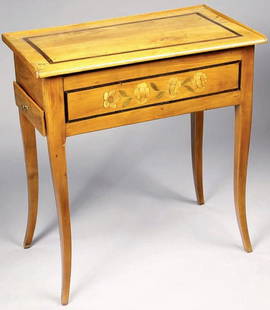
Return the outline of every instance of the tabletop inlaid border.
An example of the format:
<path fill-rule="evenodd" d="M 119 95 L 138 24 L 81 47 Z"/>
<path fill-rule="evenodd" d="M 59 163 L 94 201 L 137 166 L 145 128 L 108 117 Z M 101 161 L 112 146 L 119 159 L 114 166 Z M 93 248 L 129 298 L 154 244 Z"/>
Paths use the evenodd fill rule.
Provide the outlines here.
<path fill-rule="evenodd" d="M 194 13 L 189 13 L 163 17 L 143 20 L 131 22 L 108 25 L 104 26 L 80 29 L 77 30 L 60 32 L 43 35 L 27 37 L 24 37 L 23 40 L 29 44 L 33 48 L 41 55 L 45 58 L 48 63 L 53 64 L 62 63 L 79 60 L 95 58 L 108 56 L 112 56 L 117 55 L 143 51 L 152 50 L 163 48 L 200 43 L 229 39 L 242 36 L 242 35 L 226 26 L 210 18 L 199 12 L 192 12 Z M 234 35 L 227 37 L 223 37 L 212 39 L 195 41 L 191 42 L 174 44 L 163 46 L 139 49 L 128 51 L 124 51 L 115 53 L 98 55 L 65 60 L 54 61 L 38 46 L 30 39 L 52 36 L 66 33 L 87 31 L 91 30 L 107 28 L 117 26 L 146 22 L 157 20 L 173 18 L 184 16 L 190 15 L 197 15 L 219 26 L 232 33 Z"/>
<path fill-rule="evenodd" d="M 239 91 L 241 88 L 241 75 L 242 61 L 240 60 L 205 66 L 193 68 L 185 70 L 176 71 L 160 74 L 152 75 L 136 78 L 123 80 L 115 82 L 103 84 L 81 88 L 76 89 L 68 90 L 64 92 L 65 117 L 66 123 L 71 123 L 110 115 L 117 114 L 139 109 L 162 105 L 169 104 L 177 102 L 206 97 L 235 91 Z M 206 69 L 223 66 L 231 65 L 232 64 L 238 64 L 238 87 L 217 92 L 209 93 L 201 95 L 192 96 L 180 99 L 171 100 L 162 102 L 139 106 L 131 108 L 114 111 L 109 112 L 100 114 L 90 115 L 86 117 L 71 119 L 69 119 L 68 108 L 68 94 L 70 93 L 77 92 L 114 85 L 124 83 L 155 78 L 175 74 L 189 72 Z"/>

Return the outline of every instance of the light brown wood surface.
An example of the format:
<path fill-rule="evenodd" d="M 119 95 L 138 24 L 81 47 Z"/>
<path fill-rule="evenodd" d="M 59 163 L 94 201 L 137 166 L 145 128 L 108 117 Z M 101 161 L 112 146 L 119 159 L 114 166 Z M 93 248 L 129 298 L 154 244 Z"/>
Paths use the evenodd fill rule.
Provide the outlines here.
<path fill-rule="evenodd" d="M 38 106 L 39 105 L 42 109 L 43 105 L 42 82 L 42 79 L 37 78 L 35 72 L 31 71 L 31 68 L 27 62 L 20 57 L 15 55 L 14 58 L 16 81 L 21 88 L 23 88 L 23 90 L 27 92 L 28 96 L 32 98 Z"/>
<path fill-rule="evenodd" d="M 62 262 L 62 284 L 61 301 L 63 305 L 68 303 L 70 287 L 71 269 L 71 230 L 69 204 L 68 189 L 67 170 L 65 146 L 66 137 L 64 121 L 63 88 L 63 80 L 60 78 L 52 78 L 44 80 L 43 91 L 44 89 L 44 103 L 46 114 L 47 136 L 47 140 L 49 156 L 54 189 L 56 203 L 58 216 L 60 238 Z"/>
<path fill-rule="evenodd" d="M 32 243 L 34 232 L 36 224 L 38 207 L 38 164 L 37 155 L 36 140 L 35 129 L 29 121 L 21 111 L 19 111 L 20 123 L 23 143 L 25 159 L 25 164 L 27 180 L 28 194 L 28 213 L 27 226 L 24 241 L 24 248 L 29 248 Z"/>
<path fill-rule="evenodd" d="M 80 24 L 28 31 L 23 31 L 3 34 L 3 39 L 10 48 L 28 62 L 31 69 L 40 78 L 85 71 L 147 61 L 206 52 L 252 45 L 266 41 L 265 36 L 204 5 L 191 7 L 113 19 Z"/>
<path fill-rule="evenodd" d="M 45 114 L 43 110 L 30 98 L 16 82 L 14 82 L 14 91 L 16 100 L 16 104 L 21 111 L 21 112 L 28 120 L 33 126 L 35 128 L 44 136 L 46 136 L 45 118 Z"/>
<path fill-rule="evenodd" d="M 244 51 L 242 75 L 241 88 L 242 88 L 240 104 L 235 109 L 235 135 L 234 158 L 234 196 L 236 213 L 239 227 L 244 247 L 247 252 L 252 252 L 252 246 L 250 240 L 246 216 L 246 187 L 247 171 L 250 137 L 252 117 L 253 93 L 254 60 L 254 47 L 248 47 Z"/>
<path fill-rule="evenodd" d="M 67 92 L 67 105 L 68 121 L 75 121 L 84 118 L 103 115 L 108 113 L 119 112 L 127 110 L 140 108 L 163 103 L 219 93 L 227 91 L 238 90 L 239 84 L 240 61 L 232 63 L 225 63 L 208 67 L 195 68 L 188 71 L 181 71 L 156 75 L 152 75 L 150 66 L 148 75 L 144 78 L 135 78 L 131 80 L 123 80 L 110 85 L 93 87 L 89 85 L 89 88 L 81 90 L 81 89 Z"/>
<path fill-rule="evenodd" d="M 46 135 L 59 224 L 62 264 L 62 285 L 61 302 L 66 305 L 69 299 L 71 270 L 71 230 L 69 204 L 66 154 L 65 149 L 66 137 L 89 132 L 163 118 L 187 113 L 191 113 L 191 145 L 193 172 L 196 195 L 199 204 L 204 204 L 203 181 L 203 123 L 204 111 L 222 107 L 235 106 L 234 194 L 236 214 L 244 248 L 248 252 L 252 251 L 247 225 L 245 200 L 247 168 L 252 112 L 253 72 L 254 44 L 266 42 L 265 36 L 204 5 L 187 8 L 74 25 L 3 34 L 3 40 L 13 50 L 16 74 L 15 93 L 16 103 L 19 108 L 20 120 L 25 157 L 28 188 L 28 219 L 24 247 L 30 247 L 33 237 L 38 209 L 38 173 L 35 129 Z"/>
<path fill-rule="evenodd" d="M 166 60 L 126 66 L 99 71 L 68 76 L 64 78 L 66 118 L 66 132 L 68 136 L 98 130 L 131 124 L 155 119 L 226 106 L 239 104 L 240 92 L 240 75 L 243 50 L 240 48 L 227 51 L 214 52 Z"/>
<path fill-rule="evenodd" d="M 222 107 L 238 105 L 240 97 L 240 91 L 235 91 L 222 94 L 218 94 L 213 96 L 201 97 L 184 101 L 172 103 L 167 105 L 159 105 L 131 111 L 126 111 L 122 113 L 109 115 L 68 123 L 66 125 L 66 132 L 67 136 L 71 136 L 89 132 L 122 126 L 169 117 L 204 110 L 208 110 Z"/>
<path fill-rule="evenodd" d="M 180 71 L 190 70 L 201 67 L 208 66 L 219 65 L 223 63 L 233 62 L 241 59 L 242 52 L 242 48 L 235 48 L 224 51 L 210 52 L 201 54 L 178 57 L 155 61 L 144 62 L 137 64 L 114 67 L 106 69 L 90 71 L 77 74 L 64 75 L 64 90 L 68 91 L 76 89 L 98 86 L 104 84 L 108 84 L 117 82 L 121 83 L 121 81 L 137 78 L 143 78 L 150 75 L 160 75 Z"/>

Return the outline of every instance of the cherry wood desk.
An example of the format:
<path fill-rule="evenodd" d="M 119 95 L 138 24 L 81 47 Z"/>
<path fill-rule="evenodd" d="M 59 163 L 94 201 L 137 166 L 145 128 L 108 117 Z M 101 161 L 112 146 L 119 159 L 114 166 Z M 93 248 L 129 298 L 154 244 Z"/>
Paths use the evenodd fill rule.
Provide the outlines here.
<path fill-rule="evenodd" d="M 16 78 L 14 85 L 16 101 L 18 107 L 24 148 L 29 200 L 28 220 L 24 244 L 25 249 L 31 246 L 36 222 L 38 202 L 38 170 L 35 133 L 36 128 L 47 140 L 58 215 L 62 258 L 62 304 L 67 304 L 69 298 L 71 267 L 71 233 L 65 146 L 66 138 L 78 134 L 187 113 L 191 113 L 192 151 L 192 159 L 195 187 L 198 204 L 204 204 L 202 173 L 203 116 L 205 110 L 235 105 L 235 141 L 234 186 L 235 208 L 244 248 L 248 252 L 252 251 L 246 219 L 245 196 L 246 179 L 252 112 L 254 44 L 267 42 L 265 36 L 204 5 L 187 8 L 60 27 L 2 34 L 3 41 L 14 51 Z"/>

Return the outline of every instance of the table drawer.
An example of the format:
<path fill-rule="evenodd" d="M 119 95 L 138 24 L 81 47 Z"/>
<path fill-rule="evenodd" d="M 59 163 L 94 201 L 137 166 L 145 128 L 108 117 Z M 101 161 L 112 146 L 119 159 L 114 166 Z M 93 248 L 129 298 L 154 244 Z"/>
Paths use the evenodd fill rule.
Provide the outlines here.
<path fill-rule="evenodd" d="M 40 108 L 38 104 L 34 101 L 32 99 L 15 81 L 13 84 L 14 88 L 15 98 L 16 98 L 15 102 L 21 112 L 36 129 L 44 136 L 46 136 L 45 116 L 45 112 Z"/>
<path fill-rule="evenodd" d="M 235 61 L 216 63 L 212 65 L 198 66 L 182 70 L 169 71 L 160 73 L 156 71 L 152 74 L 147 74 L 142 77 L 139 73 L 137 78 L 119 79 L 115 82 L 103 83 L 96 83 L 87 87 L 65 90 L 66 118 L 66 122 L 72 122 L 135 110 L 142 109 L 149 107 L 179 102 L 186 100 L 239 90 L 240 86 L 240 82 L 241 60 L 235 60 Z"/>

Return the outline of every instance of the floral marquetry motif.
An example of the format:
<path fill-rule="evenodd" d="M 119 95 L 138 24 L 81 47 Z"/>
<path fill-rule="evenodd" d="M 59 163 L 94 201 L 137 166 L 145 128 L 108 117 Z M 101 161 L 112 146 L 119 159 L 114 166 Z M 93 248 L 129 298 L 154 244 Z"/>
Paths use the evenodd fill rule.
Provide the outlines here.
<path fill-rule="evenodd" d="M 167 83 L 162 80 L 158 82 L 142 82 L 134 86 L 130 89 L 126 89 L 112 90 L 106 91 L 103 95 L 103 104 L 104 108 L 110 108 L 127 107 L 131 102 L 136 103 L 143 104 L 147 103 L 150 99 L 160 99 L 164 97 L 177 97 L 181 94 L 183 87 L 187 91 L 194 93 L 199 92 L 204 89 L 207 85 L 207 77 L 206 73 L 202 72 L 197 72 L 191 76 L 184 79 L 181 79 L 175 76 L 168 78 Z"/>
<path fill-rule="evenodd" d="M 118 95 L 117 91 L 113 90 L 109 91 L 107 91 L 105 92 L 103 97 L 104 101 L 103 104 L 105 108 L 111 107 L 112 108 L 116 108 L 117 106 L 116 104 L 119 99 L 119 95 Z"/>
<path fill-rule="evenodd" d="M 196 72 L 194 76 L 192 82 L 193 89 L 196 91 L 200 91 L 201 89 L 206 87 L 207 81 L 207 75 L 205 73 L 201 72 Z"/>
<path fill-rule="evenodd" d="M 134 95 L 138 102 L 143 104 L 147 102 L 150 95 L 150 91 L 149 87 L 147 83 L 144 82 L 137 85 L 134 91 Z"/>
<path fill-rule="evenodd" d="M 177 78 L 174 77 L 169 80 L 168 90 L 170 95 L 172 96 L 176 96 L 179 91 L 179 88 L 180 90 L 182 84 L 180 80 Z"/>

